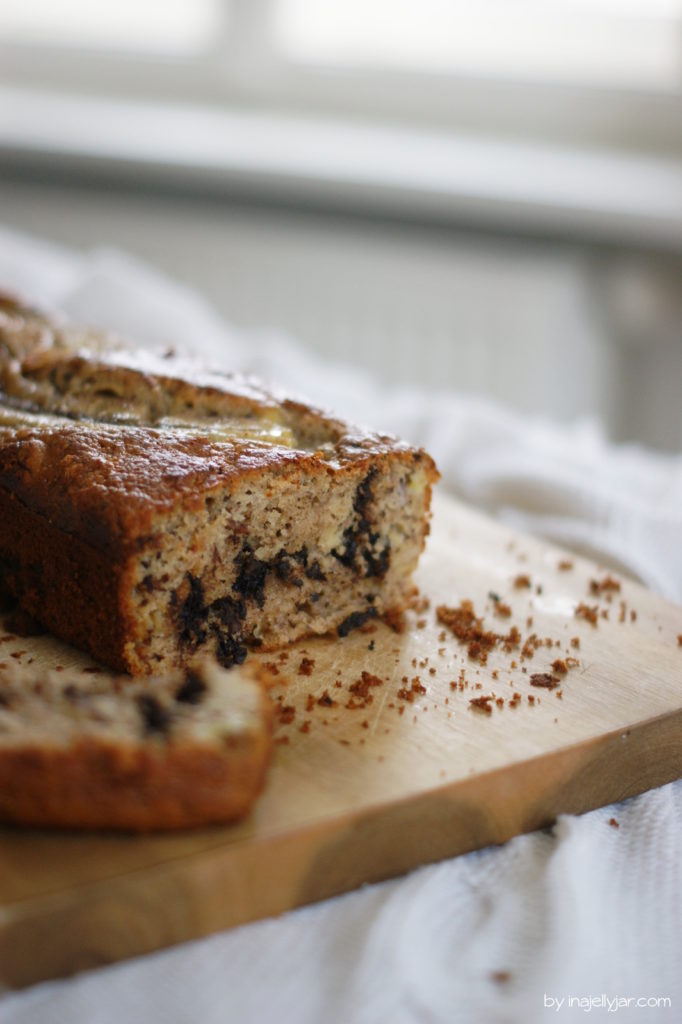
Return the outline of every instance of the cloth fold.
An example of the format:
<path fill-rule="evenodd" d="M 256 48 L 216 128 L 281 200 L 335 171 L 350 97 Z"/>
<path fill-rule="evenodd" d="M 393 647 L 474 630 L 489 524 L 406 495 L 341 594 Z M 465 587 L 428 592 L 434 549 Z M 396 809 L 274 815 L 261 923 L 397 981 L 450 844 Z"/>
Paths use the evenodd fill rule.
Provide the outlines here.
<path fill-rule="evenodd" d="M 519 837 L 504 845 L 417 870 L 406 877 L 144 958 L 1 997 L 0 1019 L 7 1024 L 62 1020 L 102 1022 L 215 1021 L 367 1022 L 538 1021 L 588 1012 L 580 999 L 598 999 L 588 1011 L 638 1021 L 679 1019 L 682 1014 L 682 781 L 619 805 L 578 817 L 561 817 L 552 831 Z M 389 391 L 355 367 L 313 358 L 284 335 L 238 331 L 227 327 L 201 297 L 124 254 L 105 249 L 79 254 L 0 228 L 0 289 L 17 291 L 36 303 L 60 308 L 74 318 L 133 336 L 145 343 L 199 353 L 214 364 L 256 373 L 364 425 L 392 431 L 428 448 L 439 464 L 445 488 L 515 525 L 633 575 L 668 598 L 682 603 L 682 457 L 610 444 L 595 421 L 563 427 L 536 417 L 523 417 L 481 398 L 451 392 L 427 393 L 408 387 Z M 670 999 L 671 1005 L 635 1005 L 634 999 Z M 631 998 L 630 1007 L 608 1001 Z"/>

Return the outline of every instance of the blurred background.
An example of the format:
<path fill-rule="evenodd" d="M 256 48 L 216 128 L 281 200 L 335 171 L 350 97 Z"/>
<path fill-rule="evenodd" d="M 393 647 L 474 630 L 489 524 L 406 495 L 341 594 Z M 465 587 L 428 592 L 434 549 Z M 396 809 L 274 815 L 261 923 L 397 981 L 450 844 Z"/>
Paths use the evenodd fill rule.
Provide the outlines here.
<path fill-rule="evenodd" d="M 602 420 L 610 436 L 672 450 L 682 449 L 682 0 L 218 0 L 4 0 L 0 7 L 0 223 L 78 248 L 119 246 L 202 291 L 226 319 L 244 328 L 282 328 L 316 353 L 367 367 L 388 385 L 405 382 L 490 396 L 512 407 L 566 421 L 590 414 Z"/>

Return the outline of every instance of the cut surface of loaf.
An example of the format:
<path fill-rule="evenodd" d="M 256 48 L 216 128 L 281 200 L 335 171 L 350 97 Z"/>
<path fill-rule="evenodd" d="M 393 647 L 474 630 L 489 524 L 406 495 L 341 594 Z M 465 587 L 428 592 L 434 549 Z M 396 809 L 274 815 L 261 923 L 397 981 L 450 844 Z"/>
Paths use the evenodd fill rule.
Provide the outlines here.
<path fill-rule="evenodd" d="M 255 670 L 246 666 L 228 671 L 204 661 L 186 671 L 150 681 L 108 676 L 80 676 L 25 668 L 0 671 L 0 821 L 24 825 L 118 829 L 142 831 L 183 828 L 231 821 L 247 813 L 262 787 L 271 748 L 271 703 Z"/>
<path fill-rule="evenodd" d="M 180 359 L 136 351 L 90 332 L 73 331 L 6 299 L 0 306 L 0 573 L 22 607 L 51 631 L 113 668 L 135 674 L 157 673 L 187 664 L 199 651 L 213 654 L 224 666 L 243 662 L 248 647 L 274 648 L 305 635 L 336 631 L 342 636 L 376 616 L 404 609 L 411 591 L 411 578 L 428 531 L 431 486 L 439 476 L 429 455 L 388 436 L 363 432 L 297 401 L 273 395 L 249 379 L 198 370 Z"/>

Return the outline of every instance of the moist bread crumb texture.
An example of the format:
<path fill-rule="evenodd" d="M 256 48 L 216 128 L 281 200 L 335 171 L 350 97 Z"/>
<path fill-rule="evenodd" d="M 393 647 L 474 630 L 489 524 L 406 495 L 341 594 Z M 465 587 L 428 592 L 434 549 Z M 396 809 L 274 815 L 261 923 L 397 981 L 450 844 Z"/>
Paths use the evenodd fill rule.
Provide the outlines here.
<path fill-rule="evenodd" d="M 346 633 L 372 618 L 404 609 L 411 590 L 410 579 L 427 535 L 431 486 L 439 476 L 428 454 L 387 436 L 367 433 L 288 398 L 271 394 L 249 379 L 199 370 L 180 359 L 143 353 L 106 338 L 61 326 L 8 300 L 0 304 L 0 571 L 20 605 L 51 631 L 114 668 L 136 674 L 154 674 L 185 666 L 200 653 L 212 654 L 225 667 L 243 662 L 249 647 L 274 648 L 308 634 Z"/>
<path fill-rule="evenodd" d="M 225 671 L 214 663 L 200 662 L 187 670 L 151 681 L 97 676 L 6 669 L 0 673 L 0 821 L 26 825 L 141 830 L 180 828 L 234 820 L 246 814 L 262 787 L 271 748 L 272 707 L 256 668 Z"/>

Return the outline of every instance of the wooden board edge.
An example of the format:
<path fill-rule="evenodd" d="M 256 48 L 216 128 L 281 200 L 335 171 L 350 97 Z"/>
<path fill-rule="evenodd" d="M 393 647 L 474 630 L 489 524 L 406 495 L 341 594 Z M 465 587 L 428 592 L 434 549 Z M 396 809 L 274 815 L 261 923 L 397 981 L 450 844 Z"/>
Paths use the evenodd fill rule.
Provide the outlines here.
<path fill-rule="evenodd" d="M 507 841 L 516 835 L 551 826 L 559 814 L 581 813 L 637 794 L 682 777 L 682 713 L 682 709 L 588 741 L 401 800 L 257 841 L 214 847 L 189 857 L 50 896 L 0 907 L 0 983 L 9 988 L 18 988 L 140 955 L 344 893 L 364 884 L 398 876 L 418 866 Z"/>

